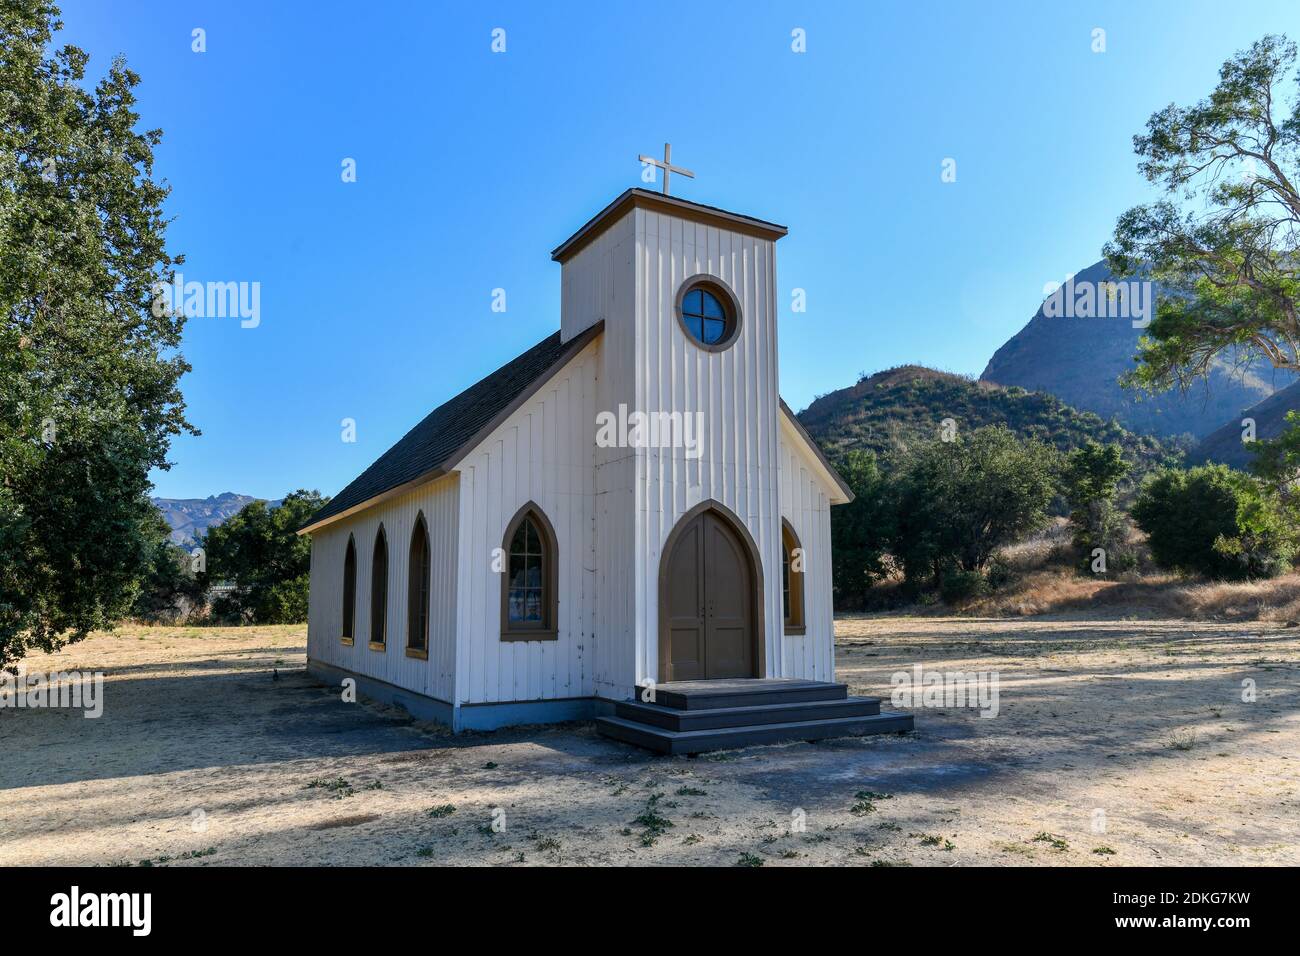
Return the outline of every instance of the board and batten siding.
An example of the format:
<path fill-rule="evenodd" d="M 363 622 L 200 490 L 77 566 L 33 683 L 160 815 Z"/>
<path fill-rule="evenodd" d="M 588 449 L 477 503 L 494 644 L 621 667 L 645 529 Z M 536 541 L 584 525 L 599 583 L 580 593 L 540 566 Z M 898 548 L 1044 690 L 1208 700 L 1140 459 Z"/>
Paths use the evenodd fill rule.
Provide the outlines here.
<path fill-rule="evenodd" d="M 780 502 L 782 516 L 789 521 L 804 552 L 804 634 L 784 636 L 784 676 L 823 681 L 834 680 L 834 627 L 830 527 L 830 489 L 819 476 L 821 472 L 800 435 L 783 417 L 780 434 Z"/>
<path fill-rule="evenodd" d="M 593 558 L 596 491 L 594 465 L 596 403 L 601 337 L 586 346 L 455 466 L 460 474 L 460 574 L 458 599 L 457 704 L 551 700 L 593 696 L 595 562 Z M 508 522 L 531 500 L 543 511 L 557 538 L 558 639 L 542 641 L 501 641 L 503 571 L 493 570 L 494 550 L 504 547 Z"/>
<path fill-rule="evenodd" d="M 636 460 L 630 449 L 594 447 L 592 461 L 594 472 L 594 531 L 589 566 L 592 570 L 592 628 L 599 637 L 588 657 L 594 694 L 618 700 L 630 696 L 636 671 L 636 589 L 634 582 Z M 561 335 L 566 341 L 603 318 L 595 398 L 586 421 L 594 442 L 596 411 L 617 412 L 620 403 L 635 409 L 633 385 L 636 375 L 634 344 L 637 266 L 636 211 L 630 210 L 562 266 Z"/>
<path fill-rule="evenodd" d="M 563 264 L 561 283 L 561 338 L 566 342 L 602 319 L 606 320 L 606 328 L 630 323 L 634 296 L 634 255 L 636 247 L 635 222 L 633 211 L 629 211 Z"/>
<path fill-rule="evenodd" d="M 308 658 L 450 703 L 454 701 L 456 604 L 458 582 L 459 480 L 452 474 L 312 533 L 308 639 Z M 429 537 L 432 569 L 431 573 L 428 661 L 406 656 L 409 549 L 418 514 L 423 513 Z M 388 540 L 388 570 L 386 648 L 382 652 L 369 649 L 371 618 L 371 577 L 375 540 L 381 522 Z M 354 645 L 342 644 L 343 570 L 349 534 L 354 538 L 357 566 Z"/>
<path fill-rule="evenodd" d="M 762 608 L 765 672 L 760 676 L 784 676 L 783 623 L 780 582 L 781 556 L 779 482 L 777 335 L 775 308 L 775 243 L 644 209 L 636 209 L 638 299 L 631 345 L 635 370 L 630 406 L 648 411 L 703 412 L 702 456 L 690 460 L 683 449 L 645 449 L 636 454 L 634 583 L 637 614 L 635 680 L 658 679 L 659 604 L 658 584 L 663 545 L 679 519 L 699 502 L 712 498 L 727 507 L 745 524 L 758 549 L 764 586 Z M 701 348 L 688 338 L 676 318 L 677 295 L 684 281 L 699 274 L 723 280 L 737 297 L 741 313 L 740 333 L 728 348 L 715 353 Z"/>

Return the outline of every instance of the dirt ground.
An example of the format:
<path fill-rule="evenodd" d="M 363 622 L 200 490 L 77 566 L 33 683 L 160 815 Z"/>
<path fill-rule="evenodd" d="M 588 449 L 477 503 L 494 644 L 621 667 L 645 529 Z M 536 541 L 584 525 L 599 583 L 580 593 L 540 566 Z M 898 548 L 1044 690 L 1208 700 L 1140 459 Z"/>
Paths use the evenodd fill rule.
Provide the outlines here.
<path fill-rule="evenodd" d="M 105 713 L 96 720 L 65 710 L 0 709 L 0 864 L 148 865 L 351 864 L 1074 865 L 1300 864 L 1300 630 L 1279 623 L 1217 624 L 1057 616 L 1022 619 L 868 617 L 838 621 L 838 673 L 854 693 L 889 696 L 891 675 L 920 663 L 928 670 L 997 672 L 999 715 L 983 719 L 971 708 L 918 707 L 915 733 L 753 748 L 691 758 L 662 758 L 600 737 L 586 724 L 454 737 L 399 710 L 342 702 L 337 688 L 320 686 L 304 674 L 304 628 L 130 628 L 25 662 L 28 672 L 105 670 Z M 1242 701 L 1245 679 L 1255 681 L 1256 701 Z"/>

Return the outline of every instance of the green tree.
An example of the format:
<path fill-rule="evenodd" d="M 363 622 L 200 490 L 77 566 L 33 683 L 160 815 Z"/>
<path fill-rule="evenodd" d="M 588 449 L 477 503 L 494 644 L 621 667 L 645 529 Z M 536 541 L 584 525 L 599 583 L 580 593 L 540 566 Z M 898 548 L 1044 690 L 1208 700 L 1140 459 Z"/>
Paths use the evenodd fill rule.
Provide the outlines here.
<path fill-rule="evenodd" d="M 1266 36 L 1222 65 L 1218 85 L 1207 99 L 1187 108 L 1171 104 L 1150 117 L 1145 134 L 1133 137 L 1141 173 L 1165 192 L 1168 198 L 1128 210 L 1119 220 L 1105 251 L 1111 270 L 1122 277 L 1141 273 L 1158 282 L 1164 291 L 1140 348 L 1139 365 L 1128 381 L 1153 390 L 1187 385 L 1222 357 L 1238 360 L 1263 357 L 1276 367 L 1300 370 L 1300 319 L 1296 310 L 1300 286 L 1300 194 L 1297 190 L 1297 151 L 1300 147 L 1300 108 L 1291 71 L 1296 59 L 1296 46 L 1282 36 Z"/>
<path fill-rule="evenodd" d="M 837 607 L 859 608 L 864 604 L 868 588 L 887 573 L 886 558 L 892 520 L 888 487 L 879 469 L 876 456 L 869 451 L 853 450 L 837 462 L 837 469 L 854 495 L 853 502 L 835 507 L 831 512 L 833 583 Z"/>
<path fill-rule="evenodd" d="M 1300 411 L 1292 410 L 1285 417 L 1286 427 L 1276 439 L 1257 441 L 1251 445 L 1252 459 L 1250 470 L 1275 493 L 1282 504 L 1291 512 L 1293 519 L 1300 524 Z"/>
<path fill-rule="evenodd" d="M 262 501 L 253 502 L 222 524 L 209 528 L 201 543 L 206 558 L 207 574 L 199 576 L 205 582 L 228 582 L 237 586 L 233 594 L 214 603 L 213 613 L 219 617 L 261 623 L 299 623 L 307 618 L 310 563 L 310 538 L 295 534 L 328 500 L 315 491 L 298 490 L 287 496 L 279 506 L 272 508 Z"/>
<path fill-rule="evenodd" d="M 203 602 L 203 590 L 193 569 L 192 554 L 169 540 L 170 528 L 155 511 L 156 523 L 151 530 L 148 568 L 139 584 L 139 589 L 130 612 L 131 616 L 139 620 L 164 622 L 173 620 Z"/>
<path fill-rule="evenodd" d="M 1245 579 L 1273 576 L 1286 570 L 1297 551 L 1296 529 L 1267 487 L 1251 476 L 1216 463 L 1187 470 L 1169 469 L 1153 475 L 1143 487 L 1131 512 L 1137 524 L 1147 535 L 1155 562 L 1167 569 L 1219 579 Z"/>
<path fill-rule="evenodd" d="M 1080 553 L 1084 569 L 1091 570 L 1094 564 L 1094 551 L 1099 548 L 1105 552 L 1108 570 L 1124 561 L 1121 550 L 1123 524 L 1115 502 L 1118 485 L 1128 472 L 1129 467 L 1118 444 L 1101 445 L 1091 441 L 1067 454 L 1062 472 L 1062 489 L 1069 505 L 1074 545 Z"/>
<path fill-rule="evenodd" d="M 893 553 L 902 562 L 907 579 L 914 584 L 928 578 L 939 584 L 952 567 L 968 575 L 982 572 L 995 550 L 1043 527 L 1048 519 L 1048 509 L 1056 493 L 1060 455 L 1048 445 L 1034 440 L 1021 441 L 1005 426 L 987 426 L 948 442 L 936 440 L 917 445 L 900 460 L 894 508 Z"/>
<path fill-rule="evenodd" d="M 150 561 L 151 529 L 156 518 L 148 499 L 150 468 L 164 468 L 171 437 L 191 429 L 177 383 L 189 367 L 177 353 L 184 319 L 152 310 L 154 283 L 170 280 L 176 263 L 165 249 L 162 204 L 168 191 L 151 178 L 159 131 L 138 132 L 134 91 L 139 78 L 117 59 L 93 89 L 83 86 L 88 55 L 72 45 L 48 54 L 58 10 L 45 0 L 8 0 L 0 6 L 0 349 L 0 667 L 10 668 L 31 649 L 53 650 L 127 614 Z"/>

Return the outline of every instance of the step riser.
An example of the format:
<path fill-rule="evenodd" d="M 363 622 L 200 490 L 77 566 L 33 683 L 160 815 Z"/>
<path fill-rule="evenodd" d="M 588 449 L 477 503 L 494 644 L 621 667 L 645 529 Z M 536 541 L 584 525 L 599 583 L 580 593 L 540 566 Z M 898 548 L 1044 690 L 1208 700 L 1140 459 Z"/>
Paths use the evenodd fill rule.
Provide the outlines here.
<path fill-rule="evenodd" d="M 669 732 L 645 725 L 616 723 L 609 718 L 599 718 L 597 724 L 601 734 L 668 755 L 695 753 L 798 740 L 812 740 L 883 733 L 899 733 L 913 730 L 913 717 L 908 714 L 888 712 L 877 716 L 819 721 L 795 727 L 781 725 L 720 729 L 714 733 L 704 732 L 687 738 L 675 737 Z"/>
<path fill-rule="evenodd" d="M 747 709 L 738 712 L 686 710 L 664 711 L 637 703 L 621 702 L 616 705 L 616 713 L 619 717 L 675 732 L 766 725 L 779 723 L 877 715 L 880 711 L 879 699 L 851 698 L 847 700 L 819 701 L 780 705 L 757 714 Z"/>
<path fill-rule="evenodd" d="M 661 689 L 656 694 L 653 702 L 661 706 L 687 711 L 703 710 L 741 706 L 754 706 L 801 703 L 830 700 L 845 700 L 847 696 L 847 686 L 842 684 L 825 684 L 788 690 L 777 689 L 740 693 L 726 693 L 714 695 L 691 694 L 687 695 Z M 637 700 L 642 693 L 638 688 Z"/>

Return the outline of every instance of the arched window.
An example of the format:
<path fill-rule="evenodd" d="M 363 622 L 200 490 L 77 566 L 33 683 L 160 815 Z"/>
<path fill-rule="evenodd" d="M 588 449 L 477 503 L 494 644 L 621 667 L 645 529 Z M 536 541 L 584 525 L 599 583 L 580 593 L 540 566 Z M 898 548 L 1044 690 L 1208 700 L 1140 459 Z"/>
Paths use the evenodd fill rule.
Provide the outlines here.
<path fill-rule="evenodd" d="M 425 521 L 421 513 L 417 518 L 411 539 L 408 566 L 408 590 L 407 655 L 427 660 L 431 574 L 431 552 Z"/>
<path fill-rule="evenodd" d="M 388 551 L 385 531 L 381 523 L 376 535 L 372 563 L 370 632 L 369 649 L 382 651 L 386 649 L 386 620 L 388 581 Z"/>
<path fill-rule="evenodd" d="M 782 587 L 784 622 L 784 633 L 792 635 L 800 635 L 805 633 L 804 599 L 804 573 L 806 565 L 806 558 L 792 527 L 787 520 L 782 519 Z"/>
<path fill-rule="evenodd" d="M 728 287 L 715 277 L 700 274 L 684 282 L 678 294 L 676 310 L 679 323 L 689 338 L 707 351 L 720 351 L 728 347 L 736 338 L 740 325 L 740 311 L 737 299 Z"/>
<path fill-rule="evenodd" d="M 356 551 L 353 536 L 349 535 L 345 556 L 343 574 L 343 596 L 341 642 L 348 645 L 354 644 L 356 596 Z"/>
<path fill-rule="evenodd" d="M 503 544 L 506 565 L 502 585 L 502 614 L 501 639 L 505 641 L 555 640 L 557 636 L 557 550 L 555 536 L 548 520 L 538 507 L 531 502 L 519 511 L 508 525 Z"/>

